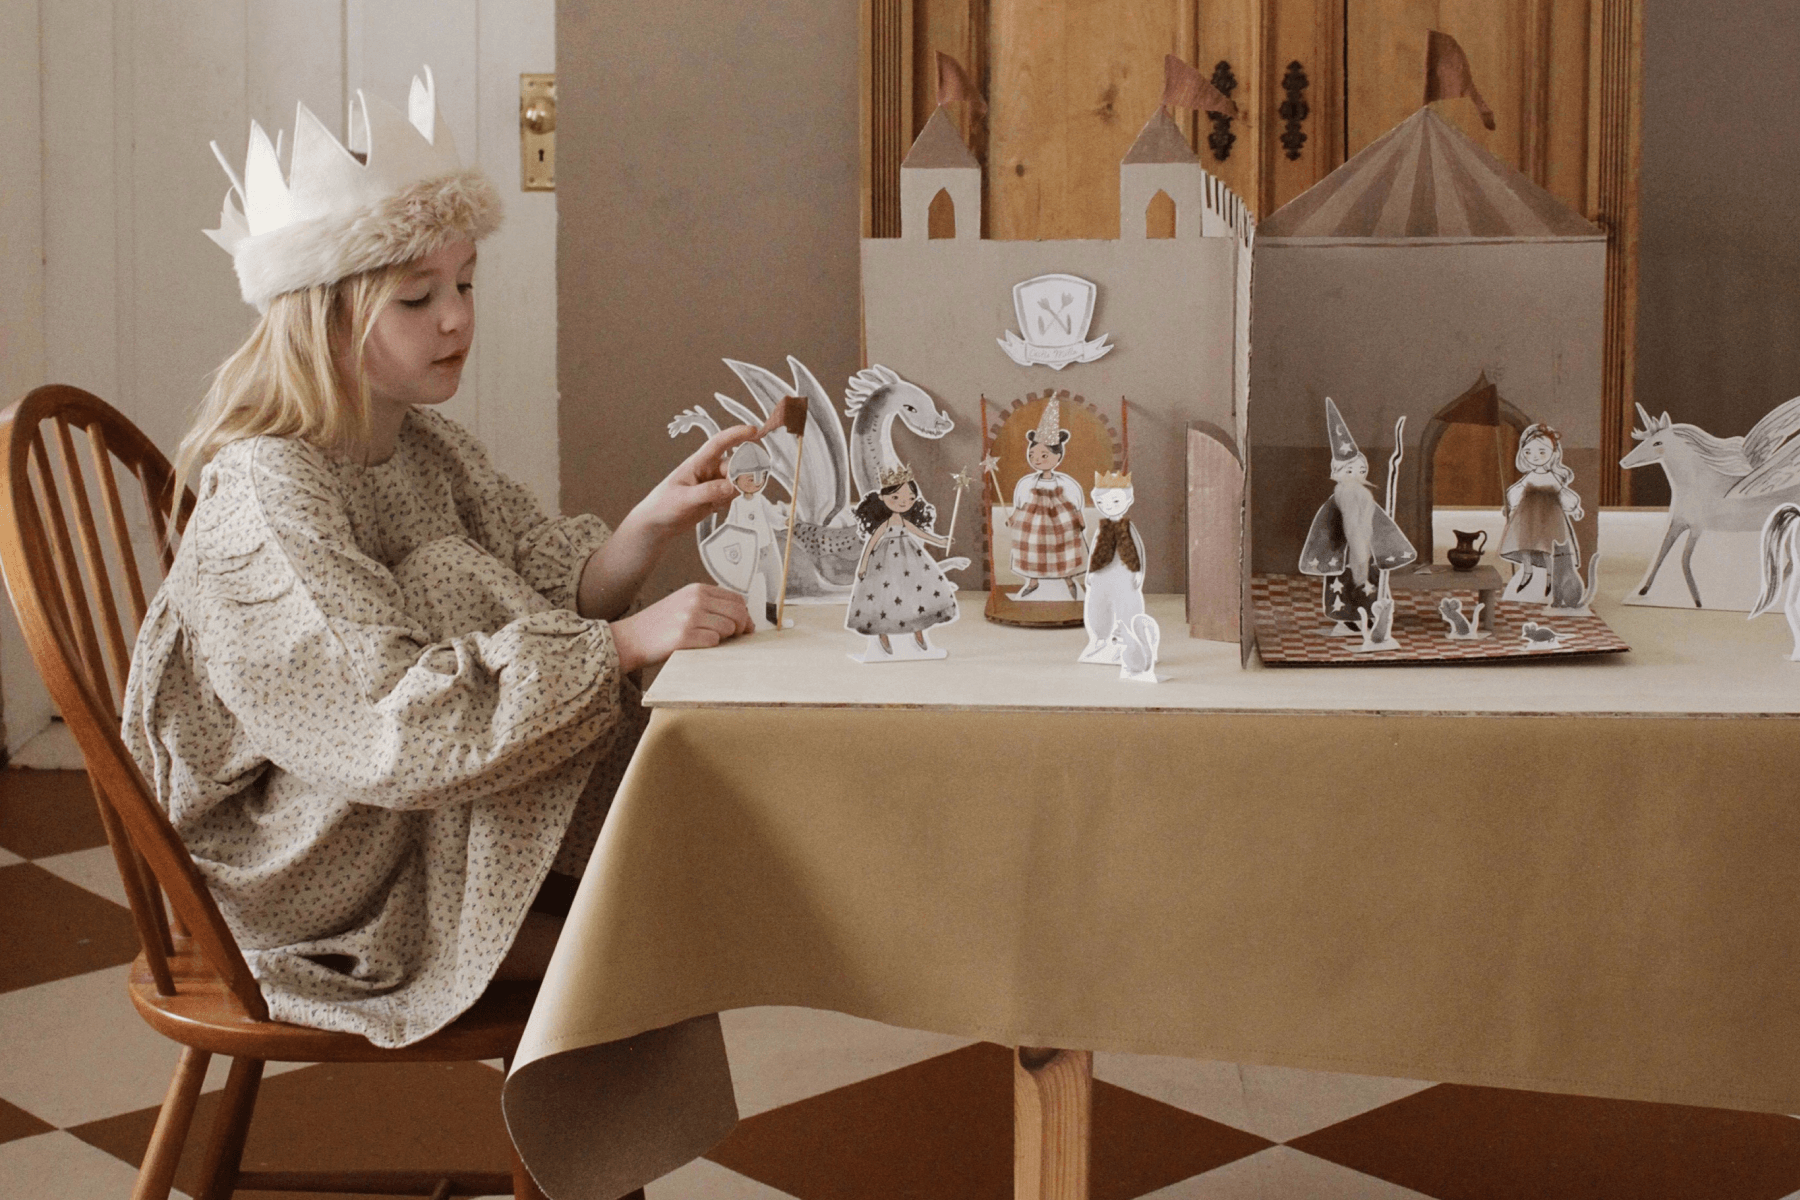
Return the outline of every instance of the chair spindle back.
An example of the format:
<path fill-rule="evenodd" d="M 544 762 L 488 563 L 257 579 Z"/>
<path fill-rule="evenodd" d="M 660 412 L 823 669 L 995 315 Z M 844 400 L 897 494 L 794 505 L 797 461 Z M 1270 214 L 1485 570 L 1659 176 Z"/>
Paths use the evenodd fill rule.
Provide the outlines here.
<path fill-rule="evenodd" d="M 194 502 L 185 490 L 179 512 L 173 511 L 174 469 L 144 434 L 109 404 L 78 388 L 54 385 L 36 389 L 0 416 L 0 563 L 24 636 L 43 678 L 83 754 L 150 970 L 162 995 L 176 992 L 168 958 L 177 951 L 176 937 L 190 938 L 209 966 L 254 1019 L 268 1018 L 261 995 L 195 864 L 121 740 L 120 719 L 134 642 L 147 612 L 147 598 L 173 565 L 176 539 Z M 148 542 L 147 555 L 160 569 L 147 585 L 118 481 L 119 472 L 136 481 L 145 510 L 135 532 Z M 106 538 L 96 519 L 90 479 L 104 513 Z M 77 450 L 77 429 L 88 445 L 87 462 Z"/>

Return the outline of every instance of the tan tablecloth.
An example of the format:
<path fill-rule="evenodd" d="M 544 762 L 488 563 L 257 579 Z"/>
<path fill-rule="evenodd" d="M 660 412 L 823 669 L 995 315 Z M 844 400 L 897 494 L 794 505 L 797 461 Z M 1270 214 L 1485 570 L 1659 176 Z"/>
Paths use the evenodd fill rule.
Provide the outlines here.
<path fill-rule="evenodd" d="M 981 649 L 1029 637 L 1079 639 L 961 622 L 961 665 L 835 666 L 849 636 L 812 611 L 784 651 L 803 677 L 732 686 L 749 704 L 697 698 L 694 672 L 728 678 L 775 642 L 678 659 L 579 894 L 507 1089 L 507 1113 L 521 1151 L 552 1195 L 610 1197 L 644 1179 L 605 1170 L 581 1143 L 617 1123 L 624 1093 L 581 1067 L 618 1039 L 737 1006 L 800 1005 L 1006 1043 L 1152 1053 L 1800 1113 L 1800 788 L 1800 718 L 1704 713 L 1709 705 L 1788 713 L 1800 695 L 1800 666 L 1784 663 L 1786 629 L 1734 615 L 1604 610 L 1640 648 L 1642 707 L 1680 707 L 1666 689 L 1686 671 L 1695 715 L 1633 715 L 1581 697 L 1632 693 L 1630 661 L 1517 669 L 1467 668 L 1243 673 L 1180 636 L 1163 604 L 1173 675 L 1192 654 L 1210 700 L 1173 711 L 1122 711 L 1108 697 L 1169 703 L 1182 686 L 1113 685 L 1109 670 L 1063 663 L 1034 648 L 1039 687 L 1019 700 L 1074 688 L 1086 705 L 957 708 L 956 672 L 981 671 Z M 663 1156 L 699 1154 L 731 1124 L 713 1060 L 716 1025 L 684 1025 L 689 1075 L 713 1082 L 682 1091 L 671 1071 L 661 1103 L 682 1116 Z M 1467 692 L 1464 712 L 1354 711 L 1366 691 L 1407 686 L 1444 706 L 1437 687 Z M 1765 694 L 1706 681 L 1736 653 Z M 870 688 L 865 700 L 806 707 L 782 694 Z M 1531 694 L 1587 712 L 1533 716 L 1515 711 Z M 1730 654 L 1690 639 L 1711 620 Z"/>

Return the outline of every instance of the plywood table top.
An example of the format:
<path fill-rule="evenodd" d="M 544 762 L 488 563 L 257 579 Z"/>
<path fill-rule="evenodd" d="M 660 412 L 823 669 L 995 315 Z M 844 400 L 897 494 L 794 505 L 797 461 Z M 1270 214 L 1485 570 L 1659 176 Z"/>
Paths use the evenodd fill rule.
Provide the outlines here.
<path fill-rule="evenodd" d="M 961 593 L 962 619 L 931 636 L 950 653 L 945 660 L 863 665 L 848 658 L 864 639 L 844 629 L 842 607 L 788 607 L 795 628 L 761 633 L 714 649 L 678 653 L 664 668 L 645 697 L 652 707 L 815 707 L 1225 712 L 1800 716 L 1800 663 L 1788 661 L 1792 643 L 1785 620 L 1775 613 L 1750 621 L 1742 614 L 1623 606 L 1620 596 L 1641 574 L 1641 563 L 1611 562 L 1594 610 L 1634 648 L 1628 653 L 1575 661 L 1420 667 L 1240 668 L 1237 645 L 1188 638 L 1181 596 L 1151 596 L 1148 607 L 1163 629 L 1159 685 L 1120 681 L 1117 668 L 1077 663 L 1086 636 L 1082 629 L 1041 630 L 1005 627 L 982 620 L 983 593 Z"/>

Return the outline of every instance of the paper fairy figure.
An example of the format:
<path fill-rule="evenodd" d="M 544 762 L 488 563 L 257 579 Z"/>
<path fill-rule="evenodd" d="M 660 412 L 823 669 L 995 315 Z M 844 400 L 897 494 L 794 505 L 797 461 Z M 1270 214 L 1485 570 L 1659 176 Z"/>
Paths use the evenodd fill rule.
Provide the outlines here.
<path fill-rule="evenodd" d="M 708 570 L 721 585 L 743 594 L 758 629 L 774 627 L 774 602 L 780 591 L 781 571 L 779 536 L 786 526 L 786 506 L 770 502 L 765 494 L 772 462 L 765 448 L 754 441 L 739 445 L 728 460 L 727 473 L 738 493 L 731 503 L 723 523 L 701 544 L 702 559 Z"/>
<path fill-rule="evenodd" d="M 900 465 L 881 470 L 879 491 L 867 493 L 855 509 L 855 517 L 867 538 L 846 615 L 845 628 L 868 637 L 864 652 L 851 658 L 863 662 L 943 658 L 947 652 L 932 645 L 927 631 L 958 619 L 957 586 L 946 578 L 946 572 L 967 567 L 968 559 L 947 558 L 939 564 L 926 553 L 926 545 L 949 549 L 951 537 L 934 532 L 935 510 L 920 494 L 910 468 Z"/>
<path fill-rule="evenodd" d="M 1027 432 L 1026 462 L 1031 469 L 1015 486 L 1012 511 L 1006 526 L 1012 533 L 1012 570 L 1027 581 L 1011 598 L 1019 600 L 1082 599 L 1080 578 L 1086 567 L 1087 546 L 1084 537 L 1083 492 L 1076 480 L 1056 469 L 1065 457 L 1070 431 L 1059 427 L 1059 401 L 1051 398 L 1036 429 Z M 1062 581 L 1067 589 L 1066 595 L 1045 591 L 1043 583 L 1050 580 Z"/>
<path fill-rule="evenodd" d="M 1573 524 L 1585 515 L 1578 495 L 1570 486 L 1574 472 L 1564 464 L 1560 435 L 1548 425 L 1532 424 L 1522 432 L 1514 466 L 1522 475 L 1507 491 L 1503 512 L 1506 522 L 1498 550 L 1501 557 L 1518 565 L 1503 595 L 1503 599 L 1548 598 L 1547 582 L 1558 542 L 1566 543 L 1571 566 L 1579 570 L 1580 550 Z"/>
<path fill-rule="evenodd" d="M 1377 502 L 1368 480 L 1369 466 L 1333 401 L 1327 397 L 1325 407 L 1332 461 L 1329 476 L 1334 482 L 1333 494 L 1316 513 L 1300 555 L 1299 569 L 1302 574 L 1323 577 L 1322 604 L 1326 615 L 1335 622 L 1331 634 L 1344 637 L 1358 632 L 1357 623 L 1372 627 L 1377 622 L 1374 605 L 1381 596 L 1381 574 L 1414 562 L 1417 552 L 1391 516 L 1399 450 L 1390 466 L 1388 508 Z M 1376 642 L 1386 643 L 1385 633 Z"/>
<path fill-rule="evenodd" d="M 1142 594 L 1147 560 L 1143 540 L 1127 515 L 1135 497 L 1130 474 L 1096 472 L 1091 498 L 1102 517 L 1088 561 L 1084 621 L 1089 643 L 1079 656 L 1081 662 L 1119 664 L 1123 647 L 1122 628 L 1146 611 Z"/>

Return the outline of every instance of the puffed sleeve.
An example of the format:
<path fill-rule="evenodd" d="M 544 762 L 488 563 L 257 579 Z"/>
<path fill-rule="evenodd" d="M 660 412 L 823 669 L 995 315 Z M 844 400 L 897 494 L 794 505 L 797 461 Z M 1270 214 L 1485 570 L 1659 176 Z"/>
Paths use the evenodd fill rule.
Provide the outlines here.
<path fill-rule="evenodd" d="M 357 549 L 334 474 L 318 450 L 293 440 L 260 438 L 214 472 L 211 495 L 194 517 L 195 581 L 182 618 L 209 684 L 261 757 L 317 788 L 331 790 L 354 802 L 397 808 L 428 808 L 474 801 L 552 770 L 603 736 L 621 714 L 619 664 L 608 624 L 558 609 L 529 612 L 493 630 L 435 640 L 425 620 L 408 610 L 405 593 L 390 571 Z"/>
<path fill-rule="evenodd" d="M 481 443 L 454 421 L 430 409 L 415 409 L 410 416 L 456 478 L 457 503 L 464 520 L 487 550 L 508 563 L 533 588 L 558 608 L 575 609 L 581 572 L 589 556 L 610 538 L 611 530 L 597 515 L 546 516 L 531 491 L 494 469 Z"/>

